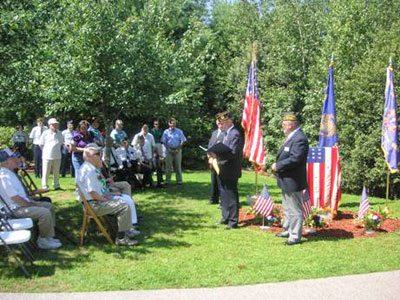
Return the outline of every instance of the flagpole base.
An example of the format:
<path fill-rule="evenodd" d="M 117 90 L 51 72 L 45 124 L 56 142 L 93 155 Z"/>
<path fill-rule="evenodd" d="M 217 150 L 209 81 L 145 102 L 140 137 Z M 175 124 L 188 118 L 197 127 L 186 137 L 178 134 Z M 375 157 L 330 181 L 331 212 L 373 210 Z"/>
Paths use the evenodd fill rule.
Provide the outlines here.
<path fill-rule="evenodd" d="M 259 228 L 262 230 L 266 230 L 270 228 L 270 226 L 260 226 Z"/>

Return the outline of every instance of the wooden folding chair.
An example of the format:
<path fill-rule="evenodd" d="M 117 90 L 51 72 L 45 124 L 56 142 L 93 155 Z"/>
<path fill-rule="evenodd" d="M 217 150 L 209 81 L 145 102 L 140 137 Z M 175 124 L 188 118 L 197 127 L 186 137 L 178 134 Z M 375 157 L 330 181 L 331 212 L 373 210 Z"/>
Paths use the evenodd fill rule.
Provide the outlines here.
<path fill-rule="evenodd" d="M 82 225 L 80 233 L 80 246 L 83 246 L 84 238 L 87 232 L 89 224 L 92 219 L 94 220 L 99 230 L 103 235 L 109 243 L 113 245 L 114 243 L 112 239 L 106 228 L 104 218 L 101 216 L 97 216 L 85 197 L 83 193 L 79 187 L 78 186 L 78 190 L 80 197 L 80 199 L 83 205 L 83 216 Z"/>
<path fill-rule="evenodd" d="M 32 192 L 37 190 L 38 189 L 37 186 L 30 175 L 29 174 L 25 169 L 20 169 L 19 172 L 20 177 L 23 183 L 27 189 L 29 193 L 33 193 Z M 42 194 L 37 194 L 41 197 L 42 197 Z"/>

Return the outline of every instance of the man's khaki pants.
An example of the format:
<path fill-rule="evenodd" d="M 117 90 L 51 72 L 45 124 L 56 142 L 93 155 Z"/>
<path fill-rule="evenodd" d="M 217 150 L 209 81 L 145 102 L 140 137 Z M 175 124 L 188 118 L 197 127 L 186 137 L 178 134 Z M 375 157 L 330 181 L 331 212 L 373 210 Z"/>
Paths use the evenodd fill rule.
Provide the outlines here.
<path fill-rule="evenodd" d="M 101 201 L 97 201 L 93 200 L 89 201 L 90 204 L 97 216 L 101 216 L 109 214 L 116 215 L 118 224 L 118 232 L 124 232 L 129 230 L 132 228 L 131 219 L 131 212 L 130 208 L 127 203 L 126 203 L 120 198 L 115 200 Z"/>
<path fill-rule="evenodd" d="M 19 218 L 30 218 L 35 221 L 38 221 L 39 232 L 39 236 L 43 238 L 52 238 L 55 234 L 54 230 L 55 224 L 55 217 L 54 208 L 52 204 L 47 202 L 39 202 L 33 201 L 34 206 L 25 207 L 21 207 L 12 211 L 14 215 Z"/>

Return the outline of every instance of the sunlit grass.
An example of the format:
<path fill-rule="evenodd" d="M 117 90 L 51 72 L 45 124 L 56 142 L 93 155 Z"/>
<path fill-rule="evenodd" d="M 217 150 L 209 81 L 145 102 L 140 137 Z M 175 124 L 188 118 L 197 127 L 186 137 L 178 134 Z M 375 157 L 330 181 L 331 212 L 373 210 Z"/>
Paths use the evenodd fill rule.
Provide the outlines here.
<path fill-rule="evenodd" d="M 63 239 L 64 247 L 57 251 L 44 251 L 35 253 L 37 260 L 29 270 L 34 273 L 33 279 L 24 279 L 12 263 L 1 258 L 0 281 L 0 290 L 18 292 L 127 290 L 184 287 L 209 287 L 295 280 L 400 269 L 400 232 L 382 234 L 374 238 L 344 239 L 317 239 L 309 240 L 298 246 L 286 247 L 282 244 L 282 240 L 270 233 L 247 227 L 232 231 L 228 231 L 216 224 L 220 217 L 220 212 L 217 206 L 208 204 L 209 194 L 209 172 L 185 172 L 183 187 L 173 186 L 168 189 L 156 190 L 148 190 L 134 194 L 140 217 L 140 229 L 142 233 L 139 246 L 132 248 L 124 248 L 108 245 L 103 237 L 95 235 L 94 229 L 87 239 L 84 247 L 80 248 Z M 74 185 L 72 178 L 65 178 L 60 182 L 67 192 L 49 192 L 57 208 L 58 226 L 77 240 L 81 224 L 82 210 L 73 193 Z M 254 173 L 245 173 L 240 182 L 240 200 L 245 207 L 245 195 L 254 193 Z M 388 205 L 396 218 L 400 216 L 400 201 L 387 201 L 377 198 L 369 198 L 372 205 Z M 360 196 L 343 195 L 341 209 L 357 211 Z M 259 184 L 267 182 L 274 202 L 280 202 L 280 191 L 277 187 L 275 180 L 263 177 L 258 177 Z"/>

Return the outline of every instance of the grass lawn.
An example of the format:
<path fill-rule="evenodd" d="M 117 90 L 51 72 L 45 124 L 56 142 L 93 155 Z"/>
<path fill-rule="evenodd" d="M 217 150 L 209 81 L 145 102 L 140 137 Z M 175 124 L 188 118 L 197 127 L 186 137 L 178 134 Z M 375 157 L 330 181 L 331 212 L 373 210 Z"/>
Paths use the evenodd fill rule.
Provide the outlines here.
<path fill-rule="evenodd" d="M 372 237 L 353 239 L 316 238 L 292 247 L 283 246 L 282 240 L 270 233 L 249 227 L 228 231 L 214 224 L 220 219 L 220 212 L 217 206 L 208 204 L 209 192 L 209 172 L 185 172 L 184 183 L 182 187 L 173 186 L 168 189 L 143 191 L 134 195 L 140 217 L 140 229 L 142 233 L 138 247 L 127 248 L 108 245 L 105 239 L 92 231 L 82 248 L 73 245 L 64 240 L 64 246 L 59 250 L 37 252 L 35 266 L 28 269 L 34 273 L 32 280 L 23 278 L 13 262 L 8 262 L 3 256 L 0 260 L 0 292 L 50 292 L 123 290 L 228 286 L 283 281 L 393 270 L 400 269 L 400 231 Z M 64 192 L 51 192 L 47 195 L 53 198 L 57 210 L 58 225 L 78 240 L 82 214 L 81 206 L 75 199 L 73 192 L 74 183 L 71 178 L 62 178 L 61 185 L 68 190 Z M 241 203 L 245 206 L 245 196 L 254 192 L 254 173 L 245 173 L 239 185 Z M 344 195 L 339 209 L 357 211 L 361 196 Z M 259 182 L 268 182 L 273 202 L 280 203 L 280 192 L 274 179 L 262 177 Z M 400 217 L 400 201 L 388 201 L 387 205 L 392 211 L 394 217 Z M 372 206 L 386 205 L 385 199 L 369 198 Z"/>

